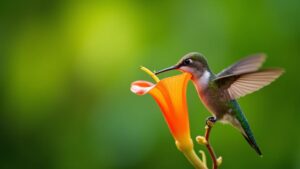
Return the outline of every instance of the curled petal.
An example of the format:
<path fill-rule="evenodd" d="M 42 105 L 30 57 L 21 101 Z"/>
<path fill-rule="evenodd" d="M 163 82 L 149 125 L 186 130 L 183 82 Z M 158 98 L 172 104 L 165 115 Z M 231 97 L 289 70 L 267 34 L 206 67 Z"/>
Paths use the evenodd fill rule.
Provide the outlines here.
<path fill-rule="evenodd" d="M 138 95 L 143 95 L 148 93 L 155 85 L 152 83 L 145 81 L 136 81 L 132 83 L 131 86 L 130 90 L 134 93 Z"/>

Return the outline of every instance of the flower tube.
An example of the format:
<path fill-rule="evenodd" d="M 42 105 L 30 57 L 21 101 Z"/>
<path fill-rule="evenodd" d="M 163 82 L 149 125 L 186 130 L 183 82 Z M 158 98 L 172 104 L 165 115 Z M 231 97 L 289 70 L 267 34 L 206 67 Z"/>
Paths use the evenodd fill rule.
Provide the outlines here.
<path fill-rule="evenodd" d="M 184 73 L 174 76 L 163 79 L 159 81 L 157 77 L 154 77 L 153 73 L 148 70 L 145 70 L 159 83 L 155 84 L 145 81 L 136 81 L 131 84 L 131 91 L 136 94 L 143 95 L 149 93 L 155 100 L 159 106 L 161 110 L 169 128 L 172 135 L 175 140 L 176 145 L 179 150 L 184 153 L 191 163 L 197 168 L 206 168 L 206 164 L 204 164 L 198 157 L 194 151 L 193 146 L 193 142 L 191 138 L 190 133 L 189 121 L 188 112 L 186 100 L 186 91 L 188 82 L 192 76 L 188 73 Z"/>

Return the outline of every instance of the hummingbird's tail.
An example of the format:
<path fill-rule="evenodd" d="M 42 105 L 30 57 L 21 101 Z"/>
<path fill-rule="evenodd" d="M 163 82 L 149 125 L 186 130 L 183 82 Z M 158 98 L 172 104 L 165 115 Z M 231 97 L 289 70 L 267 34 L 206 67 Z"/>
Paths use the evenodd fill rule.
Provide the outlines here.
<path fill-rule="evenodd" d="M 253 134 L 250 128 L 250 126 L 240 107 L 236 100 L 232 100 L 231 103 L 233 105 L 232 107 L 234 110 L 236 114 L 236 116 L 235 117 L 238 122 L 239 123 L 233 122 L 232 124 L 238 129 L 239 129 L 246 140 L 255 151 L 261 156 L 262 156 L 262 154 L 256 142 Z"/>
<path fill-rule="evenodd" d="M 262 154 L 252 134 L 250 137 L 246 134 L 242 133 L 247 142 L 249 143 L 252 148 L 256 151 L 258 155 L 262 156 Z"/>
<path fill-rule="evenodd" d="M 250 128 L 250 126 L 246 118 L 243 114 L 242 115 L 241 113 L 239 118 L 243 119 L 240 121 L 241 125 L 240 131 L 241 129 L 242 134 L 251 147 L 258 153 L 258 155 L 262 156 L 262 154 L 259 148 L 257 143 L 256 142 L 253 134 Z"/>

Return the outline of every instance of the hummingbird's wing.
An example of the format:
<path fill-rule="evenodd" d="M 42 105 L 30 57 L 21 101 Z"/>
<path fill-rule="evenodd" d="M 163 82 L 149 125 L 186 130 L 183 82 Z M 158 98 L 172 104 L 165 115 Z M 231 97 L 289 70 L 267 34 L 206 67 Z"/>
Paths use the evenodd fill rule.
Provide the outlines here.
<path fill-rule="evenodd" d="M 227 90 L 230 97 L 230 99 L 237 99 L 260 89 L 265 86 L 269 84 L 281 75 L 284 71 L 283 69 L 278 68 L 274 68 L 272 69 L 265 69 L 254 72 L 236 75 L 232 75 L 224 78 L 216 79 L 214 81 L 218 86 L 220 89 Z"/>
<path fill-rule="evenodd" d="M 233 75 L 235 75 L 252 72 L 256 71 L 260 68 L 266 57 L 265 54 L 261 53 L 261 54 L 252 55 L 245 58 L 235 63 L 227 68 L 223 70 L 219 73 L 216 76 L 217 79 Z"/>

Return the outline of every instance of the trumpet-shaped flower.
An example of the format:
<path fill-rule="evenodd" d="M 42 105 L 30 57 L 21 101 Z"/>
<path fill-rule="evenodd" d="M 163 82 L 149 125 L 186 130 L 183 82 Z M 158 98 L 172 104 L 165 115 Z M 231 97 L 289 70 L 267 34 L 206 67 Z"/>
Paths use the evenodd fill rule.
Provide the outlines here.
<path fill-rule="evenodd" d="M 153 96 L 157 103 L 159 105 L 171 132 L 176 142 L 180 147 L 180 149 L 185 148 L 190 148 L 191 145 L 189 124 L 187 107 L 186 102 L 186 89 L 189 78 L 190 79 L 191 75 L 187 73 L 184 73 L 179 75 L 171 77 L 166 78 L 160 81 L 155 85 L 149 82 L 143 81 L 137 81 L 132 83 L 131 87 L 131 91 L 137 94 L 142 95 L 148 93 Z"/>
<path fill-rule="evenodd" d="M 131 84 L 131 91 L 136 94 L 143 95 L 149 93 L 155 100 L 159 106 L 169 127 L 170 131 L 174 138 L 176 143 L 177 148 L 182 151 L 192 164 L 197 168 L 206 168 L 206 164 L 203 164 L 202 162 L 195 153 L 193 147 L 193 141 L 191 140 L 189 124 L 188 112 L 186 100 L 186 91 L 188 82 L 192 76 L 188 73 L 184 73 L 174 76 L 163 79 L 159 81 L 157 77 L 153 73 L 148 70 L 145 70 L 159 83 L 155 84 L 145 81 L 136 81 Z"/>

